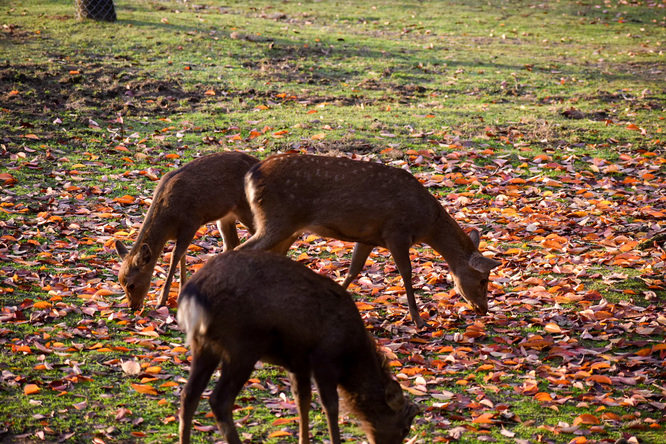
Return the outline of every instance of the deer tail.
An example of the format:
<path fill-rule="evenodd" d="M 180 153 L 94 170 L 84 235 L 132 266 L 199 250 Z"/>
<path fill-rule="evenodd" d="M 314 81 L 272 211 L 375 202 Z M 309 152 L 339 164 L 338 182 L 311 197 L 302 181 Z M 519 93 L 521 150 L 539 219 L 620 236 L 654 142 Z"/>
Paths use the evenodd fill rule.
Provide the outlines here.
<path fill-rule="evenodd" d="M 194 337 L 206 334 L 208 323 L 206 317 L 206 311 L 199 300 L 198 293 L 194 287 L 188 285 L 183 290 L 179 298 L 179 305 L 177 313 L 177 318 L 180 329 L 186 333 L 186 343 L 191 345 Z"/>

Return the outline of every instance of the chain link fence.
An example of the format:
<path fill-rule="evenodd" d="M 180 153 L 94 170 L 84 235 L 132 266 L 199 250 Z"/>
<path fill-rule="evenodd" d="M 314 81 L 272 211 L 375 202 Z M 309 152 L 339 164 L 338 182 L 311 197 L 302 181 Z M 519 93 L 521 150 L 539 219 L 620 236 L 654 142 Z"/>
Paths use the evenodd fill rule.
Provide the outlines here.
<path fill-rule="evenodd" d="M 117 19 L 113 0 L 75 0 L 76 8 L 76 16 L 78 20 L 89 19 L 100 21 L 106 21 L 113 22 Z"/>

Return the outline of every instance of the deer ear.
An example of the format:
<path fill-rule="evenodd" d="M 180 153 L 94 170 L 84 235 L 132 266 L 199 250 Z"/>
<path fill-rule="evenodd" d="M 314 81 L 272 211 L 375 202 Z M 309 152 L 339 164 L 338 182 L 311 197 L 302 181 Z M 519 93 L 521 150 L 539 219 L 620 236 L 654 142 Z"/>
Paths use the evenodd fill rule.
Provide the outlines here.
<path fill-rule="evenodd" d="M 385 391 L 385 398 L 388 405 L 394 412 L 400 412 L 404 407 L 406 402 L 400 384 L 394 380 L 391 380 L 388 384 Z"/>
<path fill-rule="evenodd" d="M 478 249 L 478 248 L 480 244 L 480 234 L 478 230 L 474 229 L 473 229 L 469 232 L 469 236 L 476 248 Z"/>
<path fill-rule="evenodd" d="M 473 253 L 468 262 L 471 268 L 482 273 L 488 273 L 494 268 L 502 264 L 501 262 L 485 257 L 481 254 L 477 252 Z"/>
<path fill-rule="evenodd" d="M 115 247 L 117 252 L 121 259 L 124 259 L 127 255 L 129 253 L 127 249 L 121 241 L 117 240 L 115 242 Z"/>
<path fill-rule="evenodd" d="M 134 261 L 136 266 L 141 267 L 145 266 L 145 265 L 149 264 L 152 258 L 152 252 L 149 246 L 145 243 L 141 245 L 138 253 L 135 257 Z"/>

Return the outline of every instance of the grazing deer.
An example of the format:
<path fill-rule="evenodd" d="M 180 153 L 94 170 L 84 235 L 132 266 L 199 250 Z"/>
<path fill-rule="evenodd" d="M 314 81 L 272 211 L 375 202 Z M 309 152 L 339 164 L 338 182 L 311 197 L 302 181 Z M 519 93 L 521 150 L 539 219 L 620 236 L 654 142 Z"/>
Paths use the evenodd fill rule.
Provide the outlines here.
<path fill-rule="evenodd" d="M 274 246 L 292 240 L 295 233 L 310 231 L 321 236 L 356 242 L 347 276 L 343 284 L 346 289 L 359 273 L 374 246 L 382 246 L 390 251 L 404 282 L 411 317 L 419 327 L 426 326 L 417 309 L 411 281 L 411 268 L 409 249 L 415 243 L 425 242 L 437 251 L 448 263 L 457 290 L 479 315 L 487 312 L 487 289 L 490 270 L 501 263 L 485 257 L 478 250 L 480 239 L 478 231 L 474 230 L 468 236 L 432 195 L 408 171 L 379 164 L 342 158 L 294 154 L 284 154 L 270 157 L 250 169 L 245 179 L 246 195 L 253 213 L 256 233 L 238 249 L 274 249 Z"/>
<path fill-rule="evenodd" d="M 119 281 L 127 296 L 132 309 L 140 308 L 150 286 L 151 277 L 157 261 L 167 241 L 176 240 L 165 282 L 158 305 L 164 305 L 167 300 L 176 265 L 180 262 L 181 287 L 186 281 L 186 267 L 185 254 L 198 229 L 204 224 L 215 221 L 223 238 L 225 250 L 231 250 L 240 244 L 236 229 L 236 219 L 253 232 L 253 218 L 244 193 L 243 178 L 248 169 L 259 161 L 253 157 L 239 152 L 223 152 L 203 156 L 165 174 L 156 187 L 152 202 L 134 245 L 130 251 L 118 240 L 114 243 L 122 262 L 119 272 Z"/>
<path fill-rule="evenodd" d="M 280 365 L 288 371 L 300 419 L 299 444 L 309 444 L 309 413 L 311 398 L 311 378 L 315 381 L 325 412 L 332 444 L 340 444 L 338 392 L 347 406 L 358 418 L 371 444 L 402 444 L 418 411 L 417 405 L 406 400 L 399 384 L 392 376 L 385 362 L 368 333 L 350 295 L 336 283 L 277 253 L 245 250 L 223 253 L 209 260 L 192 278 L 179 294 L 178 324 L 186 333 L 192 356 L 189 378 L 182 392 L 179 419 L 180 444 L 190 444 L 191 423 L 202 393 L 221 362 L 221 375 L 209 400 L 217 424 L 229 444 L 241 444 L 232 415 L 235 399 L 252 372 L 257 361 Z"/>

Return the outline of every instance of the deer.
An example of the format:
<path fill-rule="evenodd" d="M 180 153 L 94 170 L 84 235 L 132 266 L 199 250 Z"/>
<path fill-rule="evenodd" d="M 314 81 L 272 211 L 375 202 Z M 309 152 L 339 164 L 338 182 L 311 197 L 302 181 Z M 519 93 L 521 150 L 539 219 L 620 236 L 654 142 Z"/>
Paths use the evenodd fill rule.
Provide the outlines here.
<path fill-rule="evenodd" d="M 203 392 L 216 369 L 221 365 L 221 374 L 209 399 L 209 403 L 219 429 L 229 444 L 242 444 L 233 419 L 234 402 L 258 361 L 279 366 L 287 370 L 299 418 L 299 444 L 309 444 L 309 415 L 312 393 L 311 380 L 315 383 L 326 417 L 331 444 L 341 444 L 338 420 L 341 399 L 344 407 L 357 417 L 371 444 L 397 444 L 403 442 L 419 409 L 403 395 L 401 386 L 392 376 L 385 358 L 368 332 L 350 294 L 334 281 L 279 253 L 259 250 L 235 250 L 216 255 L 200 268 L 180 292 L 177 313 L 178 325 L 186 334 L 192 357 L 188 379 L 181 393 L 179 416 L 179 444 L 190 444 L 192 420 Z"/>
<path fill-rule="evenodd" d="M 141 307 L 149 289 L 152 275 L 160 254 L 168 241 L 175 240 L 167 275 L 157 306 L 166 305 L 177 264 L 180 264 L 181 287 L 186 283 L 186 252 L 197 231 L 203 225 L 215 220 L 224 242 L 224 251 L 233 249 L 240 244 L 236 228 L 237 219 L 253 233 L 253 217 L 244 193 L 244 174 L 260 160 L 241 152 L 221 152 L 206 155 L 191 161 L 179 168 L 166 173 L 159 182 L 153 194 L 152 202 L 133 246 L 129 251 L 120 240 L 115 240 L 115 248 L 122 261 L 119 272 L 119 281 L 128 298 L 131 309 L 136 310 Z"/>
<path fill-rule="evenodd" d="M 448 264 L 457 291 L 480 316 L 486 314 L 488 309 L 487 290 L 490 271 L 502 263 L 482 255 L 479 250 L 480 234 L 474 228 L 468 235 L 446 211 L 437 199 L 408 171 L 382 164 L 345 158 L 288 153 L 271 156 L 251 168 L 245 178 L 246 195 L 254 217 L 255 233 L 239 249 L 259 249 L 268 250 L 295 239 L 297 233 L 308 231 L 321 236 L 355 243 L 347 275 L 341 287 L 346 289 L 358 275 L 375 245 L 389 249 L 404 283 L 410 316 L 420 329 L 428 325 L 421 317 L 417 307 L 411 280 L 412 274 L 409 250 L 412 245 L 422 242 L 430 245 Z"/>

